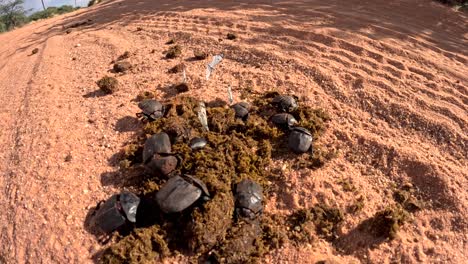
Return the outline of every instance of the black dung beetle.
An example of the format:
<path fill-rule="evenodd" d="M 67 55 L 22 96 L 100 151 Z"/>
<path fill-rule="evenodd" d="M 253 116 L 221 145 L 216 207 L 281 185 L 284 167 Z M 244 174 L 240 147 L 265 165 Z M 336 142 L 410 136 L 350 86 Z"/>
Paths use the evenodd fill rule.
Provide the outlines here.
<path fill-rule="evenodd" d="M 139 113 L 136 114 L 138 118 L 142 118 L 143 121 L 153 121 L 157 119 L 162 117 L 164 114 L 164 107 L 159 101 L 152 99 L 145 99 L 138 104 L 138 106 L 142 111 L 143 112 Z"/>
<path fill-rule="evenodd" d="M 251 220 L 255 219 L 263 211 L 263 207 L 262 203 L 263 199 L 262 187 L 257 183 L 249 179 L 245 179 L 238 183 L 235 189 L 236 207 L 236 214 L 238 218 L 245 218 Z"/>
<path fill-rule="evenodd" d="M 271 121 L 279 127 L 288 128 L 292 127 L 298 123 L 298 122 L 291 114 L 285 113 L 278 113 L 280 114 L 276 114 L 271 117 Z"/>
<path fill-rule="evenodd" d="M 233 105 L 232 106 L 235 112 L 235 116 L 245 121 L 248 118 L 250 109 L 251 107 L 249 103 L 245 102 L 240 102 Z"/>
<path fill-rule="evenodd" d="M 112 196 L 100 206 L 95 216 L 95 222 L 99 229 L 105 233 L 109 233 L 120 228 L 121 227 L 126 224 L 127 220 L 130 222 L 135 223 L 136 221 L 136 215 L 139 203 L 140 203 L 140 198 L 131 192 L 124 191 L 120 194 L 117 194 Z"/>
<path fill-rule="evenodd" d="M 161 188 L 156 195 L 156 201 L 162 211 L 166 213 L 175 213 L 180 212 L 184 210 L 193 204 L 201 198 L 209 198 L 209 193 L 205 184 L 200 180 L 194 177 L 187 175 L 180 176 L 176 175 L 178 176 L 171 177 Z"/>
<path fill-rule="evenodd" d="M 171 143 L 168 134 L 162 132 L 154 135 L 147 139 L 144 145 L 143 150 L 143 163 L 147 163 L 153 156 L 155 154 L 170 154 L 171 152 Z"/>
<path fill-rule="evenodd" d="M 311 133 L 306 129 L 302 127 L 293 127 L 289 136 L 288 140 L 288 144 L 289 148 L 293 150 L 296 153 L 304 153 L 308 151 L 311 147 L 313 138 Z"/>
<path fill-rule="evenodd" d="M 297 97 L 293 96 L 283 95 L 278 95 L 273 99 L 272 103 L 277 106 L 280 111 L 287 112 L 291 112 L 297 109 L 298 107 L 297 101 Z"/>

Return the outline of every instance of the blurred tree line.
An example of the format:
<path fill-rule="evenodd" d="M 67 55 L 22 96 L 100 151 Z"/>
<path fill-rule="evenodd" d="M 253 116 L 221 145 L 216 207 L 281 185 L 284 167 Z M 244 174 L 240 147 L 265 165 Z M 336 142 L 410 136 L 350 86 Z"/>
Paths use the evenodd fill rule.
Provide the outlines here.
<path fill-rule="evenodd" d="M 0 0 L 0 33 L 3 32 L 8 31 L 21 26 L 27 23 L 41 19 L 49 18 L 53 16 L 71 12 L 75 10 L 79 9 L 79 7 L 74 7 L 70 5 L 65 5 L 58 7 L 49 7 L 41 11 L 35 12 L 28 16 L 27 13 L 30 10 L 25 10 L 23 6 L 25 0 Z"/>
<path fill-rule="evenodd" d="M 0 32 L 8 31 L 8 30 L 26 23 L 27 19 L 26 12 L 23 6 L 24 0 L 0 0 Z"/>

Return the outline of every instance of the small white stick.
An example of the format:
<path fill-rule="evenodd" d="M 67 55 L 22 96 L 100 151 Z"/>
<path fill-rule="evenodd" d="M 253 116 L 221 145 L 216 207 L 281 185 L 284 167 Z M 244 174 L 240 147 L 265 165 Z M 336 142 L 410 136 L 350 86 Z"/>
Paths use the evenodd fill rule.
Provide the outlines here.
<path fill-rule="evenodd" d="M 206 80 L 209 80 L 210 77 L 212 72 L 216 66 L 217 65 L 221 62 L 223 58 L 223 54 L 218 54 L 220 55 L 215 55 L 211 63 L 207 64 L 206 73 Z"/>
<path fill-rule="evenodd" d="M 207 117 L 206 108 L 204 102 L 200 102 L 200 108 L 198 112 L 198 117 L 202 125 L 205 129 L 207 131 L 209 131 L 208 123 L 207 121 Z"/>
<path fill-rule="evenodd" d="M 233 101 L 232 89 L 230 85 L 228 87 L 228 96 L 229 104 L 232 105 Z"/>
<path fill-rule="evenodd" d="M 185 66 L 183 70 L 182 83 L 186 83 L 187 80 L 186 75 Z"/>

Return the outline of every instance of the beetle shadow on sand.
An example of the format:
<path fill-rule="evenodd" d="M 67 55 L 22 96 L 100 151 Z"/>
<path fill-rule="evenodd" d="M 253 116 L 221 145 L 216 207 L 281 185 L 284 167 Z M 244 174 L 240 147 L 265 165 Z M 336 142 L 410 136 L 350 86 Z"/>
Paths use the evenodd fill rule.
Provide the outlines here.
<path fill-rule="evenodd" d="M 123 147 L 122 149 L 112 155 L 107 161 L 109 166 L 116 168 L 114 170 L 101 173 L 100 177 L 101 185 L 104 186 L 112 186 L 116 188 L 123 188 L 131 186 L 145 179 L 146 175 L 144 166 L 141 165 L 141 155 L 142 147 L 138 152 L 135 159 L 131 161 L 130 165 L 132 165 L 132 169 L 125 169 L 127 168 L 120 163 L 124 160 L 125 155 L 125 151 Z"/>
<path fill-rule="evenodd" d="M 129 169 L 119 169 L 115 171 L 105 172 L 100 175 L 101 186 L 112 186 L 116 188 L 123 188 L 133 186 L 138 183 L 147 178 L 147 175 L 145 174 L 145 170 L 142 166 L 137 168 Z"/>
<path fill-rule="evenodd" d="M 206 58 L 201 59 L 195 56 L 192 56 L 185 59 L 186 62 L 203 62 L 207 60 L 205 59 L 209 57 L 209 55 L 207 55 Z"/>
<path fill-rule="evenodd" d="M 138 118 L 131 116 L 126 116 L 119 119 L 118 120 L 115 125 L 114 129 L 119 132 L 130 132 L 139 130 L 141 127 L 141 123 Z"/>
<path fill-rule="evenodd" d="M 369 261 L 365 258 L 369 250 L 377 247 L 383 243 L 388 241 L 388 239 L 384 237 L 377 237 L 369 233 L 366 229 L 370 224 L 374 218 L 368 218 L 360 223 L 360 224 L 353 229 L 351 229 L 348 233 L 340 235 L 333 243 L 334 247 L 341 252 L 346 255 L 352 255 L 357 258 L 364 262 Z"/>
<path fill-rule="evenodd" d="M 107 95 L 105 92 L 99 89 L 86 93 L 87 94 L 83 95 L 83 98 L 94 98 L 103 97 Z"/>

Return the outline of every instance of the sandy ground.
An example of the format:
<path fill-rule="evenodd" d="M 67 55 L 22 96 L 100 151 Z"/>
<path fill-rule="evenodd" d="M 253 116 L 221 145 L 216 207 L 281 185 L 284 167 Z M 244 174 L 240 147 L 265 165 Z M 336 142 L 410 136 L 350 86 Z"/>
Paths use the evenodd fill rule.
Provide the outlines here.
<path fill-rule="evenodd" d="M 357 1 L 272 1 L 138 1 L 128 0 L 111 2 L 32 24 L 0 36 L 0 208 L 1 212 L 0 263 L 90 263 L 102 247 L 87 230 L 85 220 L 90 208 L 118 190 L 120 176 L 116 162 L 119 151 L 141 126 L 134 116 L 138 108 L 133 100 L 138 92 L 156 90 L 160 100 L 175 95 L 168 85 L 179 81 L 182 76 L 166 74 L 169 68 L 182 61 L 187 65 L 187 77 L 193 88 L 189 94 L 205 100 L 224 98 L 227 85 L 231 84 L 237 101 L 243 88 L 250 86 L 257 91 L 277 90 L 295 94 L 305 99 L 305 103 L 326 109 L 333 118 L 320 146 L 339 149 L 339 156 L 320 170 L 296 172 L 283 167 L 287 182 L 284 191 L 268 202 L 266 210 L 287 213 L 292 209 L 308 207 L 318 202 L 337 206 L 345 210 L 361 194 L 365 199 L 365 207 L 359 214 L 346 216 L 339 239 L 334 243 L 318 240 L 310 245 L 299 248 L 289 245 L 265 257 L 271 263 L 313 263 L 322 260 L 338 263 L 463 263 L 468 257 L 467 213 L 468 207 L 467 130 L 468 35 L 467 16 L 430 1 Z M 398 238 L 392 241 L 375 241 L 356 229 L 357 225 L 392 202 L 391 186 L 408 180 L 418 188 L 429 205 L 403 226 Z M 187 61 L 196 49 L 225 54 L 225 58 L 208 83 L 203 78 L 205 62 Z M 105 75 L 115 75 L 122 85 L 116 95 L 102 96 L 94 82 Z M 112 61 L 125 51 L 131 51 L 130 61 L 136 67 L 129 73 L 120 76 L 110 72 Z M 183 47 L 183 57 L 175 60 L 163 60 L 164 42 L 175 37 Z M 338 183 L 348 179 L 357 189 L 349 193 Z M 68 25 L 88 19 L 93 22 L 65 32 Z M 237 33 L 239 39 L 232 41 L 224 39 L 227 32 Z M 39 48 L 38 54 L 31 55 L 33 48 Z"/>

